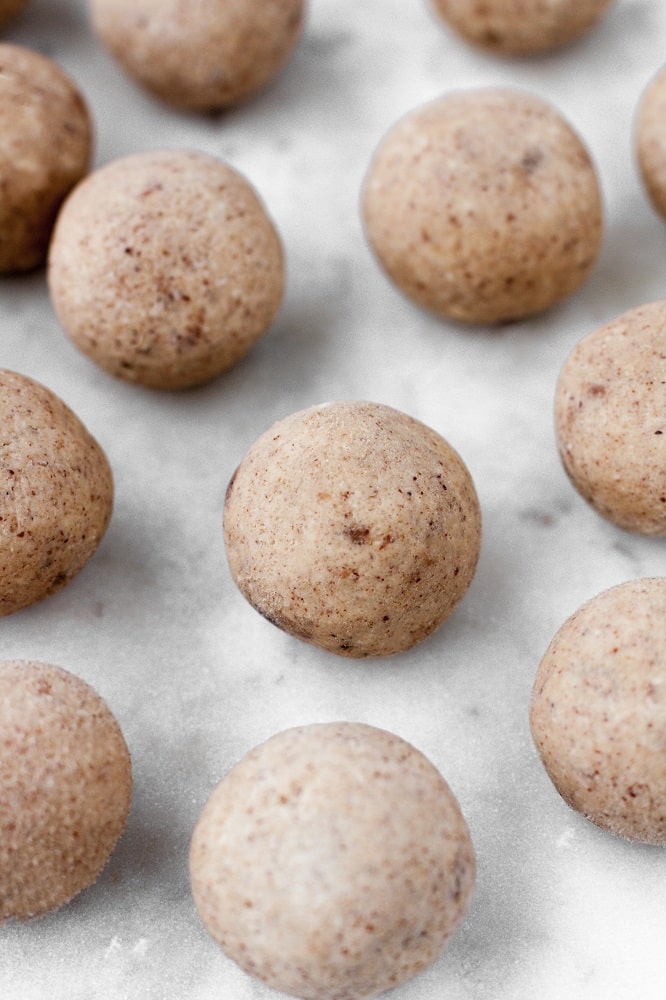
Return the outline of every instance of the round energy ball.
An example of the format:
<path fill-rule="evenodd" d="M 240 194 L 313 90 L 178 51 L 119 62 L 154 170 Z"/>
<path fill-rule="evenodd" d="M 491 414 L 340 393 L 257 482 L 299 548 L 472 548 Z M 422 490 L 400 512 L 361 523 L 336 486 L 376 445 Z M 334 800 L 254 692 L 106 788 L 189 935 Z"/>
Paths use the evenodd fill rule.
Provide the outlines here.
<path fill-rule="evenodd" d="M 97 37 L 129 75 L 163 101 L 180 108 L 197 111 L 215 111 L 237 103 L 259 92 L 276 76 L 293 51 L 301 32 L 305 5 L 304 0 L 201 0 L 186 5 L 179 0 L 87 0 L 91 25 Z"/>
<path fill-rule="evenodd" d="M 660 301 L 635 308 L 583 338 L 568 357 L 560 373 L 555 394 L 555 425 L 559 453 L 566 473 L 581 496 L 603 517 L 626 530 L 657 536 L 666 536 L 666 301 Z"/>
<path fill-rule="evenodd" d="M 437 958 L 465 914 L 473 890 L 475 863 L 471 839 L 457 800 L 438 771 L 418 750 L 394 734 L 363 724 L 341 722 L 304 726 L 281 732 L 251 751 L 216 787 L 202 812 L 191 841 L 190 864 L 193 896 L 203 923 L 228 957 L 275 989 L 309 1000 L 356 1000 L 374 996 L 415 976 Z"/>
<path fill-rule="evenodd" d="M 130 805 L 132 784 L 130 756 L 118 723 L 100 696 L 85 682 L 58 666 L 28 661 L 0 661 L 0 853 L 0 922 L 10 918 L 27 919 L 58 908 L 97 879 L 124 828 Z"/>
<path fill-rule="evenodd" d="M 531 702 L 530 719 L 532 734 L 547 773 L 566 802 L 598 826 L 624 838 L 666 847 L 666 578 L 646 578 L 620 584 L 590 600 L 564 623 L 549 647 L 538 669 Z"/>
<path fill-rule="evenodd" d="M 596 170 L 581 140 L 557 110 L 537 96 L 507 88 L 482 88 L 451 92 L 408 113 L 383 138 L 372 159 L 363 185 L 362 210 L 367 238 L 377 260 L 394 284 L 418 305 L 444 317 L 464 322 L 492 324 L 514 320 L 542 311 L 572 294 L 588 276 L 599 252 L 603 226 L 601 195 Z"/>
<path fill-rule="evenodd" d="M 637 161 L 640 175 L 652 205 L 661 216 L 666 216 L 666 68 L 662 68 L 653 78 L 643 92 L 637 111 L 634 134 Z"/>
<path fill-rule="evenodd" d="M 331 652 L 350 657 L 385 656 L 408 649 L 429 635 L 448 617 L 468 589 L 478 560 L 481 532 L 480 508 L 472 479 L 459 454 L 431 428 L 390 407 L 369 402 L 335 402 L 296 412 L 272 426 L 252 446 L 229 482 L 224 511 L 224 534 L 230 571 L 241 592 L 264 617 L 287 632 Z"/>
<path fill-rule="evenodd" d="M 0 0 L 0 28 L 4 28 L 4 26 L 22 11 L 27 4 L 27 0 Z"/>
<path fill-rule="evenodd" d="M 285 279 L 282 247 L 278 234 L 256 192 L 245 178 L 217 158 L 196 151 L 162 150 L 132 154 L 94 171 L 74 189 L 60 212 L 49 252 L 48 281 L 54 309 L 66 333 L 80 350 L 114 376 L 155 388 L 176 389 L 203 383 L 232 366 L 245 355 L 271 324 L 281 303 Z"/>
<path fill-rule="evenodd" d="M 13 44 L 0 43 L 0 129 L 3 139 L 0 149 L 0 273 L 22 272 L 43 265 L 57 213 L 64 198 L 89 169 L 93 142 L 91 118 L 83 97 L 76 85 L 55 62 L 33 51 Z"/>

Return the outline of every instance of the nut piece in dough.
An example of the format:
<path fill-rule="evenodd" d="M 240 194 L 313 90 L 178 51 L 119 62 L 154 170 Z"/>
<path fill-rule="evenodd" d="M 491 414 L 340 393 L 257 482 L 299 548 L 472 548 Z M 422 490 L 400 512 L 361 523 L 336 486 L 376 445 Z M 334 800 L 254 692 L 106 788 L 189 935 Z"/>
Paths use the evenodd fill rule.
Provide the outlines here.
<path fill-rule="evenodd" d="M 286 631 L 324 649 L 349 657 L 384 656 L 407 650 L 430 634 L 448 617 L 468 589 L 476 567 L 480 546 L 481 516 L 473 481 L 462 459 L 444 439 L 424 424 L 390 407 L 369 402 L 334 402 L 297 412 L 269 428 L 248 451 L 228 487 L 224 515 L 225 540 L 231 575 L 248 601 L 269 620 Z"/>
<path fill-rule="evenodd" d="M 230 959 L 274 988 L 308 1000 L 356 1000 L 374 996 L 417 975 L 437 958 L 465 914 L 473 890 L 475 863 L 471 839 L 459 805 L 442 776 L 423 754 L 394 734 L 363 724 L 341 722 L 309 725 L 283 731 L 251 751 L 214 789 L 194 830 L 189 854 L 193 893 L 202 922 Z"/>
<path fill-rule="evenodd" d="M 184 3 L 180 0 L 87 0 L 92 29 L 103 44 L 128 74 L 160 99 L 174 106 L 193 111 L 217 111 L 249 98 L 269 84 L 287 61 L 300 37 L 305 7 L 305 0 L 199 0 L 195 3 Z"/>
<path fill-rule="evenodd" d="M 43 264 L 57 213 L 64 198 L 89 169 L 93 142 L 91 118 L 81 93 L 75 84 L 55 62 L 33 51 L 13 44 L 0 43 L 0 129 L 3 139 L 0 149 L 0 274 L 27 271 Z"/>
<path fill-rule="evenodd" d="M 530 712 L 532 736 L 549 776 L 565 801 L 595 824 L 623 838 L 666 847 L 666 578 L 646 578 L 620 584 L 590 600 L 565 622 L 550 645 L 540 665 L 533 690 Z"/>
<path fill-rule="evenodd" d="M 2 28 L 21 12 L 27 4 L 27 0 L 0 0 L 0 28 Z"/>
<path fill-rule="evenodd" d="M 661 216 L 666 217 L 666 68 L 662 68 L 646 87 L 640 100 L 636 118 L 634 134 L 637 160 L 640 174 L 647 193 L 654 208 Z"/>
<path fill-rule="evenodd" d="M 60 589 L 78 573 L 94 553 L 106 530 L 111 516 L 113 500 L 112 474 L 104 452 L 71 410 L 49 389 L 20 374 L 0 369 L 0 580 L 0 615 L 5 615 L 37 602 Z"/>
<path fill-rule="evenodd" d="M 385 135 L 372 160 L 364 182 L 362 208 L 367 238 L 380 264 L 397 287 L 419 305 L 442 316 L 466 322 L 491 324 L 516 320 L 546 309 L 573 293 L 585 281 L 598 255 L 603 227 L 601 195 L 595 167 L 578 135 L 553 107 L 534 95 L 506 88 L 481 88 L 450 93 L 409 112 Z"/>
<path fill-rule="evenodd" d="M 603 517 L 627 530 L 657 536 L 666 536 L 666 301 L 658 301 L 629 311 L 614 321 L 586 336 L 572 351 L 561 370 L 555 394 L 555 419 L 558 448 L 566 472 L 581 496 Z"/>
<path fill-rule="evenodd" d="M 0 663 L 0 891 L 0 920 L 32 918 L 60 907 L 98 878 L 124 828 L 130 805 L 132 785 L 130 756 L 118 723 L 101 697 L 84 681 L 58 666 L 28 661 L 4 661 Z"/>
<path fill-rule="evenodd" d="M 281 302 L 284 286 L 284 261 L 280 239 L 259 198 L 247 180 L 219 159 L 194 151 L 162 150 L 128 155 L 93 172 L 75 188 L 60 212 L 49 254 L 48 281 L 54 308 L 65 332 L 82 352 L 115 376 L 155 388 L 177 389 L 205 382 L 233 365 L 244 356 L 272 323 Z"/>

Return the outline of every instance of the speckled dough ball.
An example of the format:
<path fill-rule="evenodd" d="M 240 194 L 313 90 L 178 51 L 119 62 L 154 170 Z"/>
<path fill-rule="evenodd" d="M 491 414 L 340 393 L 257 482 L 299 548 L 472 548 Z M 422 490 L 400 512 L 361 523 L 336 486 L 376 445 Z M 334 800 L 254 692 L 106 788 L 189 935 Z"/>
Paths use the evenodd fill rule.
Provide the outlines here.
<path fill-rule="evenodd" d="M 175 106 L 192 110 L 219 110 L 252 96 L 272 81 L 292 53 L 300 35 L 304 13 L 304 0 L 199 0 L 195 3 L 184 3 L 180 0 L 87 0 L 92 28 L 101 41 L 128 74 L 161 99 Z"/>
<path fill-rule="evenodd" d="M 389 407 L 367 402 L 336 402 L 297 412 L 274 425 L 259 438 L 245 456 L 228 487 L 224 517 L 225 542 L 231 574 L 242 593 L 261 614 L 286 631 L 324 649 L 349 657 L 384 656 L 408 649 L 429 635 L 449 616 L 469 587 L 478 559 L 481 529 L 479 504 L 472 479 L 462 459 L 444 439 L 422 423 Z"/>
<path fill-rule="evenodd" d="M 32 604 L 59 590 L 78 573 L 94 553 L 106 530 L 111 516 L 113 500 L 112 474 L 104 452 L 71 410 L 49 389 L 17 373 L 0 369 L 0 482 L 0 615 L 5 615 Z"/>
<path fill-rule="evenodd" d="M 556 388 L 555 407 L 556 434 L 560 456 L 567 474 L 580 494 L 600 515 L 625 529 L 648 535 L 666 536 L 666 301 L 659 301 L 632 310 L 587 336 L 575 347 L 562 368 Z"/>
<path fill-rule="evenodd" d="M 490 324 L 518 319 L 546 309 L 574 292 L 588 275 L 596 259 L 602 236 L 602 203 L 596 171 L 581 140 L 557 111 L 538 97 L 510 89 L 484 88 L 450 93 L 410 112 L 389 131 L 374 155 L 364 183 L 362 207 L 367 237 L 381 266 L 399 289 L 422 307 L 454 320 Z"/>
<path fill-rule="evenodd" d="M 666 578 L 636 579 L 607 590 L 581 607 L 560 629 L 540 664 L 531 701 L 530 720 L 534 741 L 550 778 L 565 801 L 594 823 L 616 835 L 651 844 L 666 846 Z"/>
<path fill-rule="evenodd" d="M 0 28 L 4 28 L 4 26 L 22 11 L 27 4 L 27 0 L 0 0 Z"/>
<path fill-rule="evenodd" d="M 659 71 L 646 88 L 639 103 L 636 119 L 634 135 L 639 172 L 650 200 L 657 212 L 666 218 L 666 68 Z"/>
<path fill-rule="evenodd" d="M 217 786 L 204 808 L 191 840 L 190 865 L 194 898 L 205 927 L 232 960 L 274 988 L 308 1000 L 358 1000 L 375 995 L 416 975 L 437 958 L 464 915 L 473 889 L 475 861 L 468 829 L 455 797 L 435 767 L 413 746 L 391 733 L 362 724 L 330 723 L 304 726 L 279 733 L 250 752 Z"/>
<path fill-rule="evenodd" d="M 253 188 L 241 175 L 215 157 L 196 152 L 164 150 L 134 154 L 113 162 L 89 175 L 71 194 L 58 217 L 49 255 L 48 282 L 54 307 L 63 328 L 77 347 L 113 375 L 151 387 L 173 389 L 203 383 L 232 366 L 245 355 L 272 323 L 281 302 L 284 286 L 284 262 L 280 238 Z"/>
<path fill-rule="evenodd" d="M 86 104 L 77 86 L 55 62 L 37 53 L 16 45 L 0 43 L 0 132 L 3 138 L 0 149 L 0 273 L 22 272 L 43 264 L 57 213 L 63 199 L 88 170 L 92 151 L 92 123 Z"/>
<path fill-rule="evenodd" d="M 27 919 L 58 908 L 97 879 L 124 828 L 130 805 L 132 781 L 129 753 L 118 723 L 100 696 L 85 682 L 60 667 L 28 661 L 0 661 L 0 894 L 0 922 L 10 918 Z"/>

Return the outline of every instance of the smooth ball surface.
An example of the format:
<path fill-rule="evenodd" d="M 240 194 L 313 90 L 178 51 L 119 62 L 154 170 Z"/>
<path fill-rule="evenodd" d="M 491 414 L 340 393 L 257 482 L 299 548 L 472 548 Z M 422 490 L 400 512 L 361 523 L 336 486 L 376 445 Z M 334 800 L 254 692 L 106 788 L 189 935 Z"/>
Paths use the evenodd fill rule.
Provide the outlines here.
<path fill-rule="evenodd" d="M 640 175 L 646 191 L 653 206 L 660 215 L 666 218 L 666 68 L 662 68 L 653 78 L 643 92 L 638 107 L 634 131 L 635 150 Z"/>

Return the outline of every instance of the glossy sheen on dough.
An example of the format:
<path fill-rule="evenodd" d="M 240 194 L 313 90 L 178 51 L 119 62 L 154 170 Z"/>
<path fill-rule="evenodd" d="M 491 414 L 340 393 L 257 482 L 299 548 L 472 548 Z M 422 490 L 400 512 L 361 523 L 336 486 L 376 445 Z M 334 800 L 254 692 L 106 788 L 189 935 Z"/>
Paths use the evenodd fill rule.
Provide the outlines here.
<path fill-rule="evenodd" d="M 653 78 L 643 92 L 638 107 L 634 133 L 637 161 L 640 174 L 651 203 L 659 214 L 666 217 L 666 129 L 663 125 L 666 121 L 666 68 L 662 68 Z"/>
<path fill-rule="evenodd" d="M 299 727 L 279 733 L 250 752 L 217 786 L 204 808 L 191 840 L 190 865 L 194 898 L 204 925 L 230 958 L 274 988 L 310 1000 L 357 1000 L 375 995 L 416 975 L 436 959 L 465 913 L 473 889 L 475 861 L 468 829 L 455 797 L 435 767 L 413 746 L 391 733 L 362 724 L 330 723 Z"/>
<path fill-rule="evenodd" d="M 224 517 L 225 541 L 231 574 L 243 594 L 260 613 L 284 630 L 325 649 L 349 657 L 382 656 L 406 650 L 430 634 L 448 617 L 468 589 L 478 560 L 481 526 L 479 503 L 469 471 L 453 448 L 437 433 L 411 417 L 389 407 L 369 402 L 336 402 L 299 411 L 274 425 L 255 442 L 241 463 L 228 487 Z"/>
<path fill-rule="evenodd" d="M 666 536 L 666 301 L 658 301 L 634 309 L 585 337 L 573 350 L 562 368 L 556 388 L 555 407 L 556 432 L 559 451 L 565 470 L 579 493 L 600 515 L 625 529 L 648 535 Z"/>
<path fill-rule="evenodd" d="M 69 196 L 59 216 L 49 254 L 48 281 L 54 308 L 66 333 L 81 351 L 115 376 L 157 388 L 181 388 L 205 382 L 239 361 L 265 332 L 278 312 L 284 289 L 284 261 L 280 237 L 255 191 L 245 178 L 217 158 L 194 151 L 162 150 L 132 154 L 92 172 Z"/>
<path fill-rule="evenodd" d="M 24 661 L 0 661 L 0 894 L 0 920 L 33 918 L 61 906 L 97 879 L 123 830 L 130 805 L 132 783 L 130 757 L 118 723 L 100 696 L 84 681 L 61 668 L 47 664 Z"/>
<path fill-rule="evenodd" d="M 422 307 L 454 320 L 490 324 L 513 320 L 542 311 L 573 293 L 588 276 L 599 251 L 603 227 L 601 195 L 595 168 L 581 140 L 557 110 L 537 96 L 507 88 L 483 88 L 451 92 L 408 113 L 382 138 L 363 183 L 362 208 L 368 241 L 382 267 L 398 288 Z"/>
<path fill-rule="evenodd" d="M 541 662 L 535 682 L 530 713 L 532 735 L 547 771 L 561 796 L 588 819 L 618 836 L 666 847 L 666 578 L 637 579 L 611 588 L 581 607 L 560 629 Z"/>

